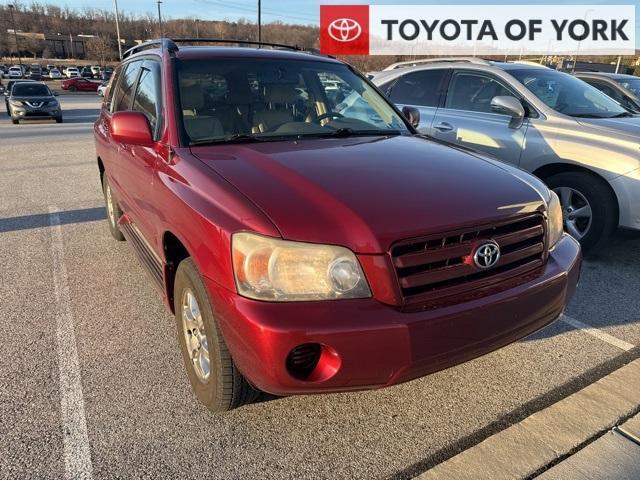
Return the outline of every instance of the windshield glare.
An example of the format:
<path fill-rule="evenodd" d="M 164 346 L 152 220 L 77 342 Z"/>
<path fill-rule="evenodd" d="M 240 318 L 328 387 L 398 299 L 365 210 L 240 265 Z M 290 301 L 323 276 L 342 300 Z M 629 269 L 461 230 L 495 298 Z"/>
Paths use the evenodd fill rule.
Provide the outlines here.
<path fill-rule="evenodd" d="M 537 68 L 535 69 L 509 70 L 509 73 L 519 81 L 537 97 L 548 106 L 558 112 L 566 115 L 578 117 L 607 118 L 617 116 L 628 112 L 612 99 L 594 87 L 571 75 L 548 69 Z"/>
<path fill-rule="evenodd" d="M 344 65 L 317 61 L 240 59 L 234 60 L 223 59 L 206 61 L 180 61 L 178 65 L 179 85 L 184 129 L 193 144 L 228 140 L 241 136 L 245 139 L 265 140 L 286 137 L 302 138 L 335 134 L 398 134 L 410 133 L 404 121 L 375 89 Z"/>
<path fill-rule="evenodd" d="M 12 93 L 15 96 L 51 96 L 49 89 L 44 85 L 36 83 L 18 83 L 13 86 Z"/>

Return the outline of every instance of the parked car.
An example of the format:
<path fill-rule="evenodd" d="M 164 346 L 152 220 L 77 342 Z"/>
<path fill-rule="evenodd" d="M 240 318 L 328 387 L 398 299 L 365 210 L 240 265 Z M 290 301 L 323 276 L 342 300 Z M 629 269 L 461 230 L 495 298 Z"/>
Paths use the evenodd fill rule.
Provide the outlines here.
<path fill-rule="evenodd" d="M 100 73 L 100 79 L 104 81 L 108 81 L 111 78 L 113 71 L 111 68 L 106 68 L 105 70 Z"/>
<path fill-rule="evenodd" d="M 562 232 L 562 213 L 558 197 L 532 175 L 493 159 L 420 136 L 402 114 L 360 75 L 337 59 L 291 50 L 176 46 L 172 41 L 146 43 L 125 53 L 94 127 L 98 167 L 111 234 L 118 240 L 128 239 L 175 314 L 179 340 L 189 380 L 197 397 L 212 410 L 228 410 L 254 398 L 257 389 L 280 395 L 346 391 L 386 386 L 413 379 L 483 354 L 536 331 L 559 317 L 574 291 L 580 268 L 579 243 Z M 319 80 L 328 73 L 350 86 L 376 115 L 370 122 L 334 111 Z M 310 95 L 302 110 L 298 101 L 301 91 Z M 405 114 L 415 121 L 419 111 L 406 107 Z"/>
<path fill-rule="evenodd" d="M 90 68 L 94 78 L 99 78 L 100 68 L 100 66 L 96 65 L 94 65 L 90 67 Z"/>
<path fill-rule="evenodd" d="M 24 73 L 21 67 L 17 66 L 14 66 L 9 68 L 8 74 L 8 78 L 13 79 L 19 79 L 23 78 L 24 74 Z"/>
<path fill-rule="evenodd" d="M 49 70 L 49 78 L 53 80 L 62 79 L 63 77 L 61 73 L 58 69 L 54 68 Z"/>
<path fill-rule="evenodd" d="M 575 76 L 601 91 L 613 99 L 633 113 L 640 113 L 640 78 L 632 75 L 606 73 L 602 72 L 576 72 Z"/>
<path fill-rule="evenodd" d="M 93 82 L 81 77 L 77 77 L 62 81 L 62 90 L 68 90 L 73 92 L 78 91 L 91 91 L 95 92 L 101 84 L 97 82 Z"/>
<path fill-rule="evenodd" d="M 20 81 L 13 84 L 8 101 L 8 112 L 11 117 L 13 124 L 19 124 L 21 120 L 30 119 L 53 119 L 58 123 L 62 123 L 63 119 L 61 107 L 54 95 L 46 85 L 36 82 L 24 82 Z"/>
<path fill-rule="evenodd" d="M 71 67 L 67 67 L 65 71 L 65 76 L 70 79 L 71 78 L 80 77 L 80 73 L 78 69 L 79 68 Z"/>
<path fill-rule="evenodd" d="M 87 78 L 92 79 L 93 77 L 93 75 L 91 67 L 86 66 L 88 67 L 83 67 L 80 72 L 80 73 L 83 78 Z"/>
<path fill-rule="evenodd" d="M 109 81 L 103 81 L 99 86 L 98 85 L 97 94 L 102 97 L 104 97 L 105 93 L 109 83 Z"/>
<path fill-rule="evenodd" d="M 463 61 L 430 62 L 426 64 L 381 72 L 372 81 L 399 106 L 413 105 L 420 110 L 420 131 L 438 139 L 488 153 L 505 162 L 517 165 L 544 180 L 562 199 L 565 229 L 582 243 L 584 249 L 594 251 L 603 246 L 617 227 L 640 230 L 640 160 L 638 154 L 638 135 L 640 131 L 640 120 L 600 91 L 570 75 L 546 68 L 529 64 L 493 62 L 476 59 Z"/>
<path fill-rule="evenodd" d="M 27 76 L 28 78 L 33 80 L 38 81 L 42 80 L 42 71 L 40 67 L 38 67 L 32 66 L 29 71 L 29 72 Z"/>

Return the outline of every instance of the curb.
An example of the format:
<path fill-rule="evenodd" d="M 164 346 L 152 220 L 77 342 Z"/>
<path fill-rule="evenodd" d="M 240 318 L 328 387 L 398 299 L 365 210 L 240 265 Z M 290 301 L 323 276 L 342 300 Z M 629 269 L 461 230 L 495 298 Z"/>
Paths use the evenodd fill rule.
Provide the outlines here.
<path fill-rule="evenodd" d="M 607 431 L 640 411 L 640 358 L 624 366 L 583 389 L 532 415 L 463 452 L 436 466 L 418 477 L 422 480 L 455 479 L 459 480 L 502 479 L 527 478 L 541 473 L 551 465 L 555 464 L 579 450 Z"/>

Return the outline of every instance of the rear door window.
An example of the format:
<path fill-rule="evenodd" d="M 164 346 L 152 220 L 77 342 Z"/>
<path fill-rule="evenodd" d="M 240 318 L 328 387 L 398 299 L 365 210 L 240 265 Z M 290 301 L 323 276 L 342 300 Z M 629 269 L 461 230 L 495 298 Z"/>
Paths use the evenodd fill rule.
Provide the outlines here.
<path fill-rule="evenodd" d="M 436 69 L 434 70 L 426 70 L 408 73 L 397 80 L 395 84 L 391 87 L 390 98 L 393 103 L 405 105 L 410 105 L 430 107 L 438 107 L 447 73 L 447 69 Z"/>
<path fill-rule="evenodd" d="M 125 67 L 117 86 L 112 105 L 112 112 L 130 110 L 136 84 L 137 77 L 139 73 L 142 62 L 143 61 L 139 60 L 128 63 Z"/>

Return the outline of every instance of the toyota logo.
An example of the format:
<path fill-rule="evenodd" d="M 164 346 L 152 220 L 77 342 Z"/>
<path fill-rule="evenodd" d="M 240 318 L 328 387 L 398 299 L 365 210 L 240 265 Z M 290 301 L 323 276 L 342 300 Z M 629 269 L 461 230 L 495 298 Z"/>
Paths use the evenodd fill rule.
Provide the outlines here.
<path fill-rule="evenodd" d="M 481 269 L 487 269 L 495 266 L 498 261 L 500 257 L 500 250 L 498 245 L 494 242 L 488 242 L 482 244 L 478 246 L 473 256 L 474 262 L 477 267 Z"/>
<path fill-rule="evenodd" d="M 357 39 L 362 34 L 362 29 L 359 23 L 352 19 L 348 18 L 339 18 L 330 23 L 328 27 L 328 33 L 331 38 L 339 42 L 349 42 Z"/>

